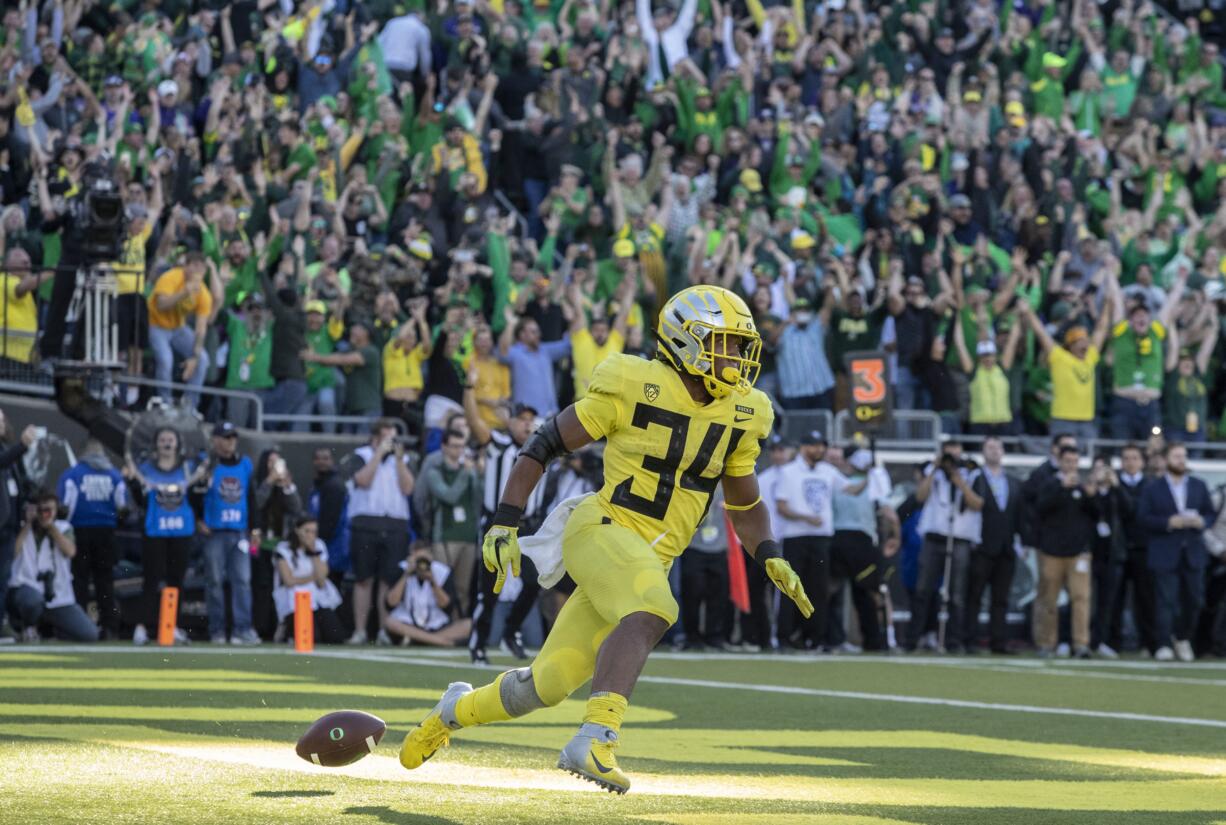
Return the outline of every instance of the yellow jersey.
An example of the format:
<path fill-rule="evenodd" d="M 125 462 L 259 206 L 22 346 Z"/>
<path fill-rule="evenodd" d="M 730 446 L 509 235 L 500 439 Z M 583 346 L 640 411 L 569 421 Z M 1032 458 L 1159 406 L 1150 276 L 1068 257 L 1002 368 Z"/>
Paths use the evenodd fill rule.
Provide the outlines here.
<path fill-rule="evenodd" d="M 595 439 L 605 438 L 604 483 L 596 498 L 610 520 L 633 531 L 651 544 L 665 565 L 684 551 L 708 510 L 715 488 L 723 476 L 745 476 L 754 472 L 762 441 L 771 431 L 774 413 L 766 396 L 757 389 L 701 404 L 693 400 L 675 369 L 659 360 L 650 361 L 617 353 L 606 358 L 595 369 L 585 397 L 574 404 L 581 425 Z"/>
<path fill-rule="evenodd" d="M 1092 421 L 1095 417 L 1095 385 L 1096 369 L 1100 356 L 1098 349 L 1091 345 L 1084 360 L 1077 358 L 1065 348 L 1056 345 L 1049 354 L 1049 361 L 1053 391 L 1051 414 L 1052 418 L 1073 421 Z"/>
<path fill-rule="evenodd" d="M 212 297 L 206 285 L 202 284 L 194 294 L 190 294 L 169 310 L 164 312 L 157 307 L 156 299 L 158 295 L 173 295 L 184 288 L 186 281 L 186 274 L 183 268 L 174 268 L 164 272 L 155 284 L 153 291 L 147 299 L 149 320 L 150 325 L 167 330 L 173 330 L 183 326 L 189 316 L 208 316 L 212 310 Z"/>
<path fill-rule="evenodd" d="M 17 290 L 25 276 L 7 273 L 0 273 L 0 333 L 0 357 L 27 364 L 32 362 L 32 355 L 38 332 L 37 310 L 34 291 L 30 291 L 19 297 Z"/>
<path fill-rule="evenodd" d="M 427 360 L 423 346 L 419 344 L 407 351 L 397 344 L 397 339 L 393 338 L 385 344 L 382 352 L 383 386 L 384 392 L 406 388 L 420 391 L 425 387 L 421 366 Z"/>
<path fill-rule="evenodd" d="M 142 230 L 134 235 L 128 235 L 124 238 L 120 259 L 110 265 L 118 277 L 118 295 L 133 294 L 143 294 L 145 287 L 146 257 L 146 244 L 153 231 L 153 224 L 147 220 Z"/>
<path fill-rule="evenodd" d="M 621 353 L 624 349 L 624 339 L 620 332 L 611 328 L 604 345 L 597 345 L 589 330 L 585 328 L 571 336 L 572 359 L 575 397 L 580 400 L 586 393 L 591 376 L 598 365 L 612 354 Z"/>

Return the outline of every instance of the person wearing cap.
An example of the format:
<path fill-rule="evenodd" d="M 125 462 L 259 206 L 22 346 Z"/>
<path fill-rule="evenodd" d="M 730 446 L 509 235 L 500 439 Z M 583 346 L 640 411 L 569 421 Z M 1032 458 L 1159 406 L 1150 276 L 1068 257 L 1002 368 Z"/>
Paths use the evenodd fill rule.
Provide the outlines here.
<path fill-rule="evenodd" d="M 127 487 L 120 473 L 114 466 L 100 442 L 91 437 L 82 449 L 77 462 L 60 476 L 55 490 L 66 511 L 66 519 L 72 526 L 77 552 L 72 559 L 72 577 L 77 603 L 84 609 L 87 605 L 91 582 L 95 598 L 101 639 L 118 639 L 120 615 L 114 594 L 114 569 L 117 558 L 115 536 L 120 514 L 128 509 Z"/>
<path fill-rule="evenodd" d="M 225 326 L 228 344 L 227 366 L 225 385 L 227 389 L 247 391 L 261 394 L 275 386 L 276 382 L 271 372 L 274 344 L 273 328 L 275 323 L 267 311 L 267 303 L 263 292 L 256 291 L 243 296 L 238 310 L 227 310 Z M 227 407 L 230 420 L 243 427 L 252 426 L 255 410 L 250 401 L 244 398 L 232 397 L 227 399 Z"/>
<path fill-rule="evenodd" d="M 844 580 L 850 584 L 859 622 L 863 651 L 888 650 L 886 627 L 883 621 L 883 604 L 880 592 L 881 586 L 885 581 L 886 565 L 879 525 L 884 521 L 890 535 L 898 535 L 900 531 L 898 516 L 886 500 L 893 489 L 884 468 L 875 468 L 872 449 L 861 446 L 856 448 L 845 458 L 850 480 L 854 482 L 865 481 L 863 488 L 835 488 L 832 499 L 832 520 L 834 532 L 831 542 L 831 579 Z"/>
<path fill-rule="evenodd" d="M 472 386 L 466 385 L 463 397 L 464 412 L 477 447 L 485 451 L 481 520 L 482 531 L 488 529 L 497 510 L 499 500 L 523 447 L 531 436 L 539 418 L 538 410 L 528 403 L 517 402 L 511 407 L 505 428 L 490 428 L 481 416 Z M 469 651 L 473 663 L 488 664 L 487 647 L 492 627 L 494 609 L 499 600 L 495 587 L 498 582 L 497 576 L 483 565 L 477 565 L 477 586 Z M 527 659 L 519 633 L 540 592 L 536 569 L 525 555 L 519 577 L 523 587 L 513 600 L 510 612 L 504 621 L 502 642 L 516 659 Z M 538 485 L 526 500 L 520 533 L 531 536 L 545 520 L 546 504 L 543 485 Z"/>
<path fill-rule="evenodd" d="M 209 473 L 203 498 L 202 517 L 198 522 L 198 532 L 205 537 L 203 546 L 206 586 L 206 599 L 210 640 L 216 644 L 226 644 L 225 584 L 229 584 L 232 625 L 229 640 L 232 645 L 258 644 L 260 640 L 252 626 L 251 547 L 259 545 L 259 530 L 252 525 L 255 502 L 254 468 L 251 459 L 238 451 L 238 431 L 232 422 L 225 421 L 215 427 L 212 438 Z"/>
<path fill-rule="evenodd" d="M 823 433 L 814 429 L 801 436 L 799 454 L 791 463 L 781 468 L 775 492 L 775 505 L 780 516 L 778 531 L 782 541 L 783 556 L 795 569 L 812 601 L 814 612 L 805 620 L 788 602 L 781 603 L 778 633 L 779 643 L 812 650 L 824 645 L 830 588 L 831 564 L 831 542 L 835 531 L 832 506 L 833 496 L 837 491 L 853 495 L 863 491 L 867 481 L 853 482 L 825 460 L 827 441 Z"/>
<path fill-rule="evenodd" d="M 350 324 L 348 339 L 349 351 L 324 354 L 309 348 L 302 350 L 302 361 L 332 367 L 340 367 L 345 376 L 345 390 L 342 411 L 347 416 L 373 419 L 381 415 L 382 405 L 381 378 L 381 356 L 378 348 L 373 344 L 370 326 L 367 322 L 360 320 Z M 361 427 L 358 423 L 345 426 L 346 431 L 355 432 Z"/>
<path fill-rule="evenodd" d="M 1064 334 L 1062 345 L 1058 345 L 1027 302 L 1019 302 L 1019 308 L 1024 318 L 1036 336 L 1041 350 L 1050 365 L 1052 385 L 1051 417 L 1049 421 L 1049 433 L 1069 433 L 1081 441 L 1090 441 L 1097 437 L 1095 392 L 1097 369 L 1101 348 L 1108 332 L 1112 313 L 1112 303 L 1109 295 L 1100 312 L 1092 333 L 1080 325 L 1071 326 Z M 1119 289 L 1113 277 L 1108 281 L 1109 289 Z"/>
<path fill-rule="evenodd" d="M 1010 329 L 1004 351 L 999 353 L 995 342 L 991 336 L 991 327 L 985 324 L 980 327 L 973 361 L 968 349 L 965 338 L 961 331 L 962 317 L 960 312 L 955 322 L 958 326 L 953 338 L 961 369 L 969 376 L 969 432 L 974 435 L 1013 435 L 1017 430 L 1013 424 L 1012 393 L 1008 372 L 1012 369 L 1021 335 L 1020 324 L 1013 324 Z"/>
<path fill-rule="evenodd" d="M 331 419 L 336 416 L 338 409 L 336 368 L 304 359 L 307 394 L 298 408 L 293 411 L 295 415 L 318 415 L 321 432 L 332 433 L 336 431 L 336 424 Z M 307 302 L 304 308 L 305 320 L 305 339 L 308 347 L 317 354 L 326 355 L 334 353 L 336 344 L 344 336 L 344 325 L 338 316 L 329 317 L 328 306 L 318 298 Z M 311 426 L 305 422 L 294 422 L 292 429 L 296 432 L 308 432 Z"/>
<path fill-rule="evenodd" d="M 1111 330 L 1110 349 L 1112 356 L 1112 388 L 1108 432 L 1111 438 L 1136 441 L 1146 439 L 1154 428 L 1162 425 L 1162 400 L 1165 381 L 1167 356 L 1177 354 L 1179 345 L 1168 342 L 1168 331 L 1179 300 L 1167 300 L 1158 316 L 1154 319 L 1147 304 L 1141 300 L 1126 310 L 1122 294 L 1118 290 L 1114 293 L 1113 300 L 1117 321 Z M 1173 285 L 1172 296 L 1181 295 L 1187 280 L 1186 269 Z"/>
<path fill-rule="evenodd" d="M 820 311 L 815 312 L 807 299 L 797 298 L 778 340 L 776 362 L 778 367 L 780 404 L 786 409 L 831 409 L 834 401 L 835 378 L 826 354 L 826 334 L 832 310 L 833 298 L 827 291 Z M 828 279 L 826 285 L 829 291 L 833 279 Z"/>
<path fill-rule="evenodd" d="M 1030 101 L 1029 109 L 1036 115 L 1046 117 L 1058 123 L 1065 113 L 1065 83 L 1077 65 L 1083 46 L 1080 40 L 1075 38 L 1066 57 L 1050 51 L 1043 53 L 1036 64 L 1033 56 L 1038 53 L 1038 48 L 1032 48 L 1032 58 L 1026 65 L 1026 73 L 1031 81 L 1028 90 Z"/>

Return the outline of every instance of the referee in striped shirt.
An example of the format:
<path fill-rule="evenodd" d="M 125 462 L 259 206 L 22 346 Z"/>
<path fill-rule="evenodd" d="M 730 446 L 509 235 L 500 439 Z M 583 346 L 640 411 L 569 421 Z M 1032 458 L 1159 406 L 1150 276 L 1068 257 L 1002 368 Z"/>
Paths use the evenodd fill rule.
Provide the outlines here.
<path fill-rule="evenodd" d="M 489 526 L 507 479 L 522 447 L 536 427 L 538 411 L 527 404 L 515 404 L 511 411 L 506 432 L 491 429 L 484 421 L 479 412 L 473 388 L 469 383 L 464 391 L 464 408 L 475 442 L 486 450 L 482 507 L 481 536 Z M 478 583 L 469 647 L 472 663 L 488 664 L 486 651 L 494 610 L 499 598 L 494 592 L 495 574 L 489 573 L 482 564 L 476 564 Z M 513 604 L 504 626 L 503 640 L 512 655 L 521 660 L 528 659 L 519 637 L 519 631 L 540 592 L 536 569 L 526 554 L 521 561 L 522 589 Z M 544 485 L 537 485 L 525 504 L 524 513 L 519 532 L 520 537 L 534 534 L 545 519 Z"/>

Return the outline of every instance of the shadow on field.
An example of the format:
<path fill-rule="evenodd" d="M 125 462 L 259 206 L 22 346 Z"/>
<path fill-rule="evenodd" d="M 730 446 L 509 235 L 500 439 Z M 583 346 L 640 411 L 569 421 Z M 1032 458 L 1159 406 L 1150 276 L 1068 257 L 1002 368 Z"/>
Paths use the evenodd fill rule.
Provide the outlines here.
<path fill-rule="evenodd" d="M 364 806 L 346 808 L 342 813 L 350 815 L 359 815 L 376 817 L 382 822 L 392 825 L 456 825 L 454 820 L 444 818 L 431 815 L 421 815 L 397 811 L 385 806 Z"/>
<path fill-rule="evenodd" d="M 262 798 L 306 798 L 330 796 L 334 795 L 334 792 L 329 790 L 284 790 L 280 791 L 255 791 L 251 793 L 251 797 Z"/>

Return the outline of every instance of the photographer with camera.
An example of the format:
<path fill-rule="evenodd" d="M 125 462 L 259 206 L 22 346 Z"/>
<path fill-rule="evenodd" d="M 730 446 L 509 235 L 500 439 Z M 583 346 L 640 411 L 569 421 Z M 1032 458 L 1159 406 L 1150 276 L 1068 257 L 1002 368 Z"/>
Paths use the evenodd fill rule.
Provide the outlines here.
<path fill-rule="evenodd" d="M 7 583 L 13 559 L 15 539 L 21 527 L 25 498 L 29 485 L 24 469 L 22 458 L 38 438 L 38 431 L 32 424 L 24 428 L 17 439 L 13 440 L 14 432 L 6 415 L 0 409 L 0 583 Z M 0 643 L 10 643 L 14 641 L 13 634 L 6 618 L 0 618 Z"/>
<path fill-rule="evenodd" d="M 1038 492 L 1037 513 L 1043 524 L 1039 549 L 1039 582 L 1034 607 L 1034 634 L 1039 656 L 1067 655 L 1067 646 L 1057 647 L 1059 628 L 1057 603 L 1061 589 L 1067 590 L 1071 607 L 1071 628 L 1073 655 L 1080 659 L 1090 659 L 1090 623 L 1091 551 L 1099 518 L 1096 484 L 1090 481 L 1083 483 L 1078 471 L 1079 453 L 1075 447 L 1065 446 L 1060 449 L 1056 474 L 1041 485 Z"/>
<path fill-rule="evenodd" d="M 972 487 L 980 472 L 976 464 L 964 458 L 961 443 L 949 441 L 943 444 L 935 460 L 924 467 L 922 479 L 916 488 L 916 500 L 923 505 L 918 526 L 923 541 L 920 553 L 918 579 L 912 602 L 908 638 L 905 648 L 910 651 L 916 649 L 927 628 L 932 600 L 939 582 L 943 582 L 940 594 L 948 618 L 944 627 L 945 637 L 937 642 L 947 652 L 961 651 L 965 622 L 966 596 L 971 546 L 981 541 L 983 499 Z"/>
<path fill-rule="evenodd" d="M 390 611 L 383 620 L 383 631 L 401 636 L 405 645 L 412 642 L 439 647 L 452 647 L 469 635 L 472 621 L 467 618 L 455 619 L 455 593 L 451 569 L 444 563 L 433 560 L 428 550 L 422 547 L 413 551 L 406 562 L 402 561 L 398 566 L 404 570 L 396 583 L 386 595 L 386 606 Z"/>
<path fill-rule="evenodd" d="M 432 522 L 428 527 L 434 555 L 450 567 L 460 615 L 467 615 L 471 608 L 471 586 L 477 549 L 476 542 L 480 509 L 481 485 L 472 454 L 468 448 L 466 434 L 455 429 L 445 433 L 441 450 L 442 461 L 433 463 L 422 472 L 422 482 L 430 499 L 429 511 L 433 514 Z"/>
<path fill-rule="evenodd" d="M 362 466 L 353 474 L 349 507 L 351 563 L 355 580 L 353 597 L 354 617 L 354 632 L 348 644 L 366 644 L 372 592 L 376 576 L 380 630 L 378 635 L 380 643 L 389 642 L 383 627 L 387 612 L 386 597 L 388 589 L 400 576 L 400 563 L 407 555 L 410 530 L 410 497 L 413 493 L 415 481 L 395 419 L 380 418 L 371 425 L 370 443 L 355 450 L 350 460 Z"/>
<path fill-rule="evenodd" d="M 23 626 L 23 641 L 30 643 L 39 642 L 38 625 L 44 620 L 53 626 L 61 637 L 74 641 L 97 641 L 98 629 L 76 602 L 72 584 L 71 559 L 77 554 L 70 523 L 58 519 L 59 501 L 54 492 L 44 491 L 36 496 L 34 504 L 26 504 L 24 521 L 16 541 L 16 554 L 8 583 L 6 604 L 15 621 Z"/>

